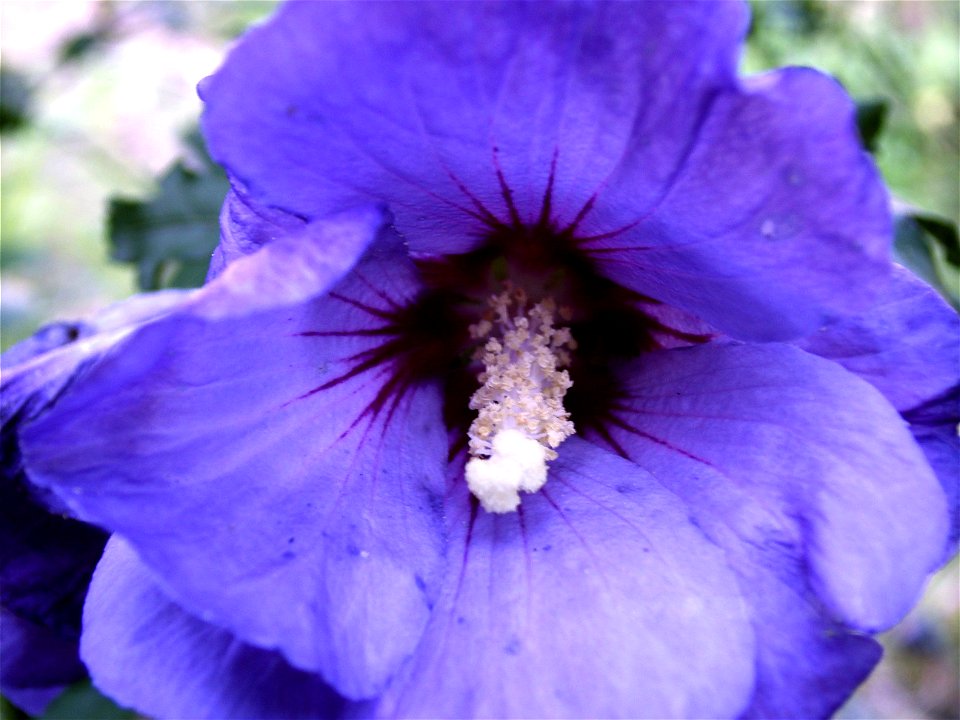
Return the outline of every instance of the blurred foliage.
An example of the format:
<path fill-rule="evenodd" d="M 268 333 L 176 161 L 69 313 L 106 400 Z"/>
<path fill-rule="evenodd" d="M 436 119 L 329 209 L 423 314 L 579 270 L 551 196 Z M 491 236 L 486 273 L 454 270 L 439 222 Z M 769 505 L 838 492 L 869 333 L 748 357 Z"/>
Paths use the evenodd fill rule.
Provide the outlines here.
<path fill-rule="evenodd" d="M 98 692 L 88 680 L 74 684 L 67 689 L 49 705 L 39 720 L 131 720 L 137 717 L 136 712 L 119 707 L 115 703 Z"/>
<path fill-rule="evenodd" d="M 157 191 L 148 200 L 133 200 L 114 197 L 109 202 L 107 229 L 111 260 L 134 265 L 137 271 L 137 283 L 140 290 L 155 290 L 167 287 L 198 287 L 203 283 L 212 253 L 219 239 L 218 215 L 229 186 L 225 173 L 209 159 L 197 135 L 193 145 L 202 159 L 191 168 L 179 161 L 161 177 Z"/>
<path fill-rule="evenodd" d="M 29 117 L 30 90 L 26 79 L 20 72 L 4 67 L 0 67 L 0 133 L 6 133 L 17 129 L 27 124 Z"/>
<path fill-rule="evenodd" d="M 895 239 L 894 250 L 897 260 L 930 284 L 938 288 L 955 309 L 960 309 L 960 247 L 956 225 L 942 218 L 916 211 L 906 210 L 895 214 Z"/>
<path fill-rule="evenodd" d="M 754 72 L 785 65 L 814 66 L 836 77 L 856 99 L 886 102 L 889 116 L 876 153 L 877 162 L 895 196 L 957 222 L 960 211 L 960 141 L 957 131 L 960 111 L 960 3 L 920 0 L 895 2 L 787 0 L 767 1 L 753 1 L 753 22 L 743 63 L 745 71 Z"/>

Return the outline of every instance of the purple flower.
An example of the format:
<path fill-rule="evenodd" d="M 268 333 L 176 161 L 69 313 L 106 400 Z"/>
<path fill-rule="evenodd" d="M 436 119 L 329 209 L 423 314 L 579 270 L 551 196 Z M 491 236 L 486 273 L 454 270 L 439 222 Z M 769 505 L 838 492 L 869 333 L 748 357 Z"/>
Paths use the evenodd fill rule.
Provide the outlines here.
<path fill-rule="evenodd" d="M 161 717 L 422 716 L 814 717 L 830 714 L 875 665 L 881 649 L 868 635 L 896 624 L 944 556 L 957 489 L 949 471 L 957 409 L 956 317 L 934 294 L 889 263 L 890 223 L 886 193 L 856 139 L 851 102 L 833 81 L 805 68 L 738 80 L 734 70 L 747 12 L 740 4 L 290 4 L 239 44 L 220 71 L 202 84 L 208 145 L 233 178 L 210 282 L 158 319 L 140 325 L 74 377 L 55 405 L 20 431 L 28 477 L 56 494 L 77 516 L 115 532 L 94 577 L 85 608 L 81 654 L 97 685 L 121 702 Z"/>
<path fill-rule="evenodd" d="M 3 624 L 0 678 L 4 695 L 31 714 L 39 714 L 65 685 L 87 676 L 78 656 L 82 604 L 95 566 L 100 558 L 107 538 L 101 530 L 66 517 L 66 508 L 55 495 L 34 486 L 24 474 L 19 446 L 19 427 L 45 412 L 87 363 L 110 348 L 131 326 L 158 314 L 176 297 L 159 294 L 129 301 L 122 306 L 108 309 L 89 322 L 57 323 L 42 328 L 34 336 L 10 348 L 2 357 L 2 386 L 0 390 L 0 413 L 3 456 L 0 466 L 0 611 Z"/>

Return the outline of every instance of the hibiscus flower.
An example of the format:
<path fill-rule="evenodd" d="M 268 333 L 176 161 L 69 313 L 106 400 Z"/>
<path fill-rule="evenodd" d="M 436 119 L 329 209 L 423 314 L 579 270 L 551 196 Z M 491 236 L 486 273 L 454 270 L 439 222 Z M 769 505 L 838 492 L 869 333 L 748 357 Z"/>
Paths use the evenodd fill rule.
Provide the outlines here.
<path fill-rule="evenodd" d="M 239 43 L 219 72 L 201 85 L 207 143 L 233 179 L 209 283 L 113 342 L 75 373 L 55 403 L 17 430 L 27 475 L 81 518 L 113 532 L 86 598 L 81 654 L 96 684 L 122 703 L 159 717 L 423 716 L 438 717 L 813 717 L 832 712 L 875 665 L 881 649 L 869 636 L 898 622 L 949 550 L 951 482 L 937 458 L 956 456 L 954 437 L 943 432 L 955 415 L 957 319 L 936 296 L 891 265 L 887 193 L 857 140 L 852 103 L 834 81 L 806 68 L 738 79 L 735 64 L 748 16 L 740 3 L 635 4 L 290 3 Z"/>

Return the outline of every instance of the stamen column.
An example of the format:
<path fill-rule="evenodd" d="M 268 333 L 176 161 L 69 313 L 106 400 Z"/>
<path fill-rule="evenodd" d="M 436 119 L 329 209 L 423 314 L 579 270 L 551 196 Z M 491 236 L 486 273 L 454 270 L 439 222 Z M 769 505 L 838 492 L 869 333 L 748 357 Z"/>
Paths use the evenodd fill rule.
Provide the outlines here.
<path fill-rule="evenodd" d="M 577 347 L 568 328 L 553 328 L 556 304 L 549 297 L 527 309 L 528 301 L 523 289 L 509 289 L 489 299 L 490 311 L 485 318 L 470 328 L 471 335 L 478 340 L 489 338 L 477 354 L 485 368 L 478 378 L 482 384 L 471 399 L 469 408 L 480 411 L 469 431 L 471 460 L 466 463 L 466 478 L 469 488 L 487 511 L 502 513 L 516 510 L 520 502 L 519 491 L 537 492 L 547 480 L 547 462 L 557 456 L 555 448 L 575 430 L 562 403 L 564 395 L 572 384 L 565 368 L 570 362 L 569 352 Z"/>

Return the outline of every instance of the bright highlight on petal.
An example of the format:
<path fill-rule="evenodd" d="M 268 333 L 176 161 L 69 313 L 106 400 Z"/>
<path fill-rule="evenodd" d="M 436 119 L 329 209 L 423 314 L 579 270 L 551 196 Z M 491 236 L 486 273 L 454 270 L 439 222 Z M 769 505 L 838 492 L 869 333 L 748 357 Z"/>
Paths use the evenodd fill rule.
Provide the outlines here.
<path fill-rule="evenodd" d="M 488 300 L 491 312 L 469 329 L 475 339 L 489 338 L 477 355 L 486 368 L 478 377 L 482 385 L 471 399 L 469 408 L 480 411 L 469 430 L 471 460 L 466 465 L 466 478 L 469 488 L 488 512 L 504 513 L 516 510 L 520 502 L 519 491 L 536 492 L 546 483 L 547 461 L 556 458 L 555 448 L 575 431 L 563 404 L 563 397 L 572 385 L 568 372 L 560 368 L 570 364 L 569 351 L 577 348 L 568 328 L 554 328 L 555 303 L 550 297 L 527 309 L 527 295 L 523 289 L 508 287 Z"/>

